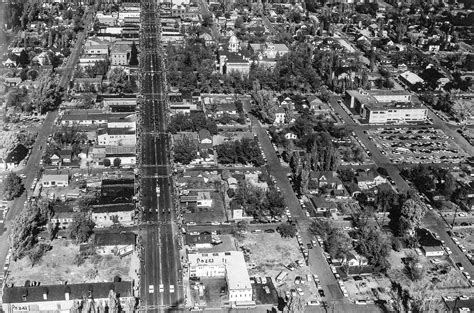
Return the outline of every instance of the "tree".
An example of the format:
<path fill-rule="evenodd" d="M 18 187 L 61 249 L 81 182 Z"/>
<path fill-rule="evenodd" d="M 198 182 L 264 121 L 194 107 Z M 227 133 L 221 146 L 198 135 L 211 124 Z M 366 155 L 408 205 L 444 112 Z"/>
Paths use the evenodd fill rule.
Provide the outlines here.
<path fill-rule="evenodd" d="M 15 261 L 29 255 L 33 265 L 37 263 L 41 257 L 48 249 L 47 247 L 37 247 L 37 235 L 50 219 L 52 214 L 52 208 L 50 203 L 46 201 L 41 201 L 37 203 L 28 203 L 21 213 L 16 217 L 12 225 L 9 240 L 12 251 L 12 257 Z"/>
<path fill-rule="evenodd" d="M 105 158 L 103 162 L 103 164 L 106 168 L 107 167 L 111 166 L 111 163 L 110 159 L 106 158 Z"/>
<path fill-rule="evenodd" d="M 108 78 L 109 80 L 110 85 L 109 87 L 111 92 L 116 93 L 123 93 L 126 88 L 127 88 L 127 84 L 129 83 L 128 78 L 128 76 L 124 69 L 119 67 L 114 67 L 111 71 Z"/>
<path fill-rule="evenodd" d="M 391 243 L 389 238 L 378 229 L 370 226 L 366 226 L 361 228 L 358 234 L 358 244 L 357 248 L 361 254 L 367 258 L 369 264 L 374 266 L 382 271 L 386 271 L 390 266 L 386 258 L 389 254 L 391 249 Z"/>
<path fill-rule="evenodd" d="M 326 243 L 328 248 L 328 252 L 332 258 L 343 258 L 349 252 L 353 249 L 351 237 L 346 232 L 339 229 L 333 229 L 329 235 Z"/>
<path fill-rule="evenodd" d="M 329 220 L 315 219 L 310 225 L 308 229 L 309 232 L 316 236 L 317 235 L 321 236 L 324 240 L 326 240 L 328 235 L 332 230 L 334 227 L 330 221 Z"/>
<path fill-rule="evenodd" d="M 292 238 L 296 236 L 297 230 L 295 225 L 288 223 L 282 223 L 277 229 L 277 230 L 283 238 Z"/>
<path fill-rule="evenodd" d="M 113 161 L 113 162 L 114 167 L 119 167 L 121 163 L 121 159 L 119 158 L 115 158 Z"/>
<path fill-rule="evenodd" d="M 411 199 L 407 199 L 403 204 L 401 208 L 400 225 L 400 233 L 407 239 L 415 237 L 415 232 L 421 225 L 422 220 L 426 212 L 426 206 L 419 200 Z"/>
<path fill-rule="evenodd" d="M 208 14 L 206 14 L 202 16 L 202 21 L 201 23 L 203 27 L 211 27 L 213 24 L 213 19 L 212 15 Z"/>
<path fill-rule="evenodd" d="M 138 57 L 138 51 L 135 42 L 133 41 L 132 43 L 130 56 L 129 65 L 133 66 L 137 66 L 139 64 Z"/>
<path fill-rule="evenodd" d="M 233 228 L 233 235 L 238 238 L 243 238 L 248 231 L 248 222 L 244 221 L 240 221 L 236 223 Z"/>
<path fill-rule="evenodd" d="M 267 191 L 266 198 L 266 205 L 268 206 L 268 210 L 269 210 L 272 217 L 281 216 L 283 213 L 285 205 L 283 196 L 281 194 L 276 188 L 271 188 Z"/>
<path fill-rule="evenodd" d="M 12 200 L 16 197 L 20 196 L 24 189 L 24 186 L 22 181 L 20 177 L 11 171 L 6 177 L 4 182 L 3 185 L 3 193 L 5 197 L 8 201 Z"/>
<path fill-rule="evenodd" d="M 26 49 L 23 49 L 21 52 L 19 57 L 17 61 L 18 65 L 22 67 L 25 67 L 30 63 L 28 53 L 27 54 Z"/>
<path fill-rule="evenodd" d="M 180 140 L 176 140 L 173 146 L 174 156 L 174 160 L 179 163 L 187 165 L 197 157 L 198 147 L 197 143 L 193 140 L 186 136 L 183 136 Z"/>
<path fill-rule="evenodd" d="M 70 234 L 70 238 L 75 240 L 77 244 L 86 242 L 93 233 L 93 229 L 95 224 L 87 213 L 76 213 L 71 224 L 69 227 Z"/>
<path fill-rule="evenodd" d="M 409 251 L 407 254 L 405 263 L 406 265 L 406 271 L 409 277 L 414 281 L 418 281 L 422 279 L 424 275 L 424 268 L 419 256 L 415 253 L 413 251 Z"/>

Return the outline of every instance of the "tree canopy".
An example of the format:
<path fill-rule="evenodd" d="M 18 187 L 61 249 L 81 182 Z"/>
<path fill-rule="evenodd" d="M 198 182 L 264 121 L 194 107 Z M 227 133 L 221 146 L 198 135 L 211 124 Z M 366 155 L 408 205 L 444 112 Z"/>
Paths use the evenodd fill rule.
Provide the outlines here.
<path fill-rule="evenodd" d="M 3 193 L 6 199 L 8 200 L 12 200 L 16 197 L 20 196 L 24 189 L 23 183 L 20 177 L 11 171 L 6 177 L 3 183 Z"/>

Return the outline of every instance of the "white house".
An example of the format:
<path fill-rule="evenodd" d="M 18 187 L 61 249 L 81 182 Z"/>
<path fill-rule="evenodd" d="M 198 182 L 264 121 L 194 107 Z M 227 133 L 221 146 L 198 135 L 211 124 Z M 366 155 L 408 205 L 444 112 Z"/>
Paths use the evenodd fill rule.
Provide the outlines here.
<path fill-rule="evenodd" d="M 69 178 L 68 174 L 43 174 L 41 181 L 42 185 L 44 188 L 49 187 L 67 187 L 68 185 Z"/>

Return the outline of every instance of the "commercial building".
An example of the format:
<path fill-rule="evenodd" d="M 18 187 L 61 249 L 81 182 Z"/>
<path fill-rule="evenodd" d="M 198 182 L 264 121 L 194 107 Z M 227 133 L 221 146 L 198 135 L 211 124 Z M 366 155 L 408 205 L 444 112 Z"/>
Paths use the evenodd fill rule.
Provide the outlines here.
<path fill-rule="evenodd" d="M 2 307 L 3 311 L 8 313 L 15 312 L 69 312 L 74 311 L 74 306 L 90 307 L 91 303 L 93 307 L 109 307 L 109 295 L 110 291 L 114 291 L 117 296 L 120 303 L 120 307 L 126 312 L 132 312 L 136 301 L 133 295 L 132 282 L 104 282 L 100 283 L 70 284 L 48 285 L 35 285 L 8 287 L 3 288 Z"/>
<path fill-rule="evenodd" d="M 368 123 L 375 124 L 401 123 L 410 122 L 421 122 L 426 120 L 428 116 L 427 108 L 422 105 L 420 101 L 407 91 L 401 90 L 370 90 L 368 91 L 360 89 L 361 90 L 348 90 L 346 93 L 349 100 L 350 106 L 360 112 L 360 114 Z"/>
<path fill-rule="evenodd" d="M 253 302 L 252 297 L 252 288 L 243 253 L 239 251 L 228 251 L 230 252 L 210 253 L 197 253 L 188 255 L 189 263 L 190 277 L 225 277 L 228 287 L 228 301 L 236 305 L 243 304 L 250 304 Z"/>
<path fill-rule="evenodd" d="M 98 145 L 108 146 L 117 145 L 136 145 L 136 136 L 134 128 L 104 128 L 98 130 L 97 135 L 97 141 Z"/>

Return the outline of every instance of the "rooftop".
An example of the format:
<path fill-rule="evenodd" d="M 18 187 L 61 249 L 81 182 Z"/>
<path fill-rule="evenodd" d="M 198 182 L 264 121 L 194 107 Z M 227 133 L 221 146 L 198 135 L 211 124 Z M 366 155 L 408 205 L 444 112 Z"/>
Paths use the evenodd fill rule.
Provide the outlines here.
<path fill-rule="evenodd" d="M 69 293 L 69 300 L 82 300 L 84 296 L 89 294 L 96 299 L 103 299 L 108 297 L 110 290 L 114 290 L 120 297 L 132 297 L 132 282 L 108 282 L 106 283 L 97 283 L 58 285 L 50 285 L 27 287 L 12 287 L 3 289 L 3 303 L 17 303 L 32 302 L 55 301 L 66 301 L 66 294 Z M 44 299 L 44 294 L 47 294 L 47 300 Z"/>

